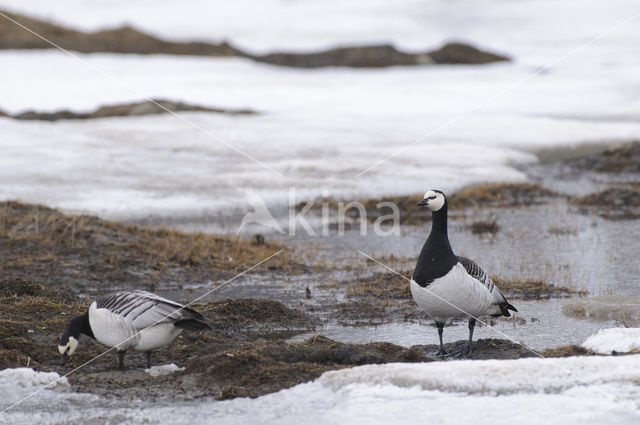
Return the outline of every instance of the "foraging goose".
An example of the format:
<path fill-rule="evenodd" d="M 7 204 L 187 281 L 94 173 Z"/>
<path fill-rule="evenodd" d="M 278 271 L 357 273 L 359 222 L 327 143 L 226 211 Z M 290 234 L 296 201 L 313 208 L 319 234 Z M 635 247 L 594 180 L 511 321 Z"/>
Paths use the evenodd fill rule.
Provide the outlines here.
<path fill-rule="evenodd" d="M 146 352 L 146 367 L 151 368 L 151 351 L 171 343 L 183 330 L 201 330 L 210 328 L 201 314 L 178 303 L 145 291 L 126 291 L 103 296 L 95 300 L 84 315 L 73 319 L 60 339 L 58 348 L 64 365 L 77 348 L 80 332 L 108 346 L 117 348 L 119 357 L 119 368 L 123 368 L 125 352 L 130 349 Z"/>
<path fill-rule="evenodd" d="M 445 355 L 442 337 L 444 324 L 448 318 L 462 318 L 469 317 L 469 338 L 466 354 L 470 354 L 472 350 L 472 339 L 476 318 L 483 316 L 510 316 L 509 310 L 517 311 L 515 307 L 509 304 L 501 292 L 494 284 L 486 272 L 470 259 L 455 255 L 450 245 L 447 232 L 447 223 L 448 203 L 444 194 L 437 190 L 428 190 L 418 205 L 432 210 L 432 226 L 430 234 L 421 251 L 410 285 L 412 295 L 417 304 L 435 321 L 439 336 L 440 344 L 439 356 Z"/>

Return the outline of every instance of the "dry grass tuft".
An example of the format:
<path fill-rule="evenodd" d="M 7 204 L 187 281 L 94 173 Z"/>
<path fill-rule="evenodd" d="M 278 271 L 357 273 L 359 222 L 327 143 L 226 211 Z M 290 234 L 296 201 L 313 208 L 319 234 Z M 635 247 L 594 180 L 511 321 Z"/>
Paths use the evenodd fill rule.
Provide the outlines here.
<path fill-rule="evenodd" d="M 495 220 L 491 221 L 492 222 L 486 221 L 477 221 L 472 223 L 469 227 L 472 233 L 476 235 L 485 234 L 485 233 L 494 234 L 499 231 L 500 227 Z"/>
<path fill-rule="evenodd" d="M 573 295 L 586 295 L 586 291 L 582 290 L 576 290 L 569 288 L 556 286 L 542 281 L 538 281 L 528 280 L 524 281 L 518 280 L 508 280 L 496 277 L 492 277 L 493 281 L 498 287 L 508 298 L 517 299 L 543 299 L 563 297 L 569 297 Z"/>
<path fill-rule="evenodd" d="M 365 297 L 374 297 L 379 300 L 388 299 L 410 299 L 411 295 L 408 281 L 395 273 L 377 272 L 370 276 L 359 278 L 354 281 L 348 283 L 346 295 L 348 298 Z M 404 276 L 411 276 L 411 270 L 400 273 Z"/>
<path fill-rule="evenodd" d="M 574 345 L 570 345 L 568 346 L 559 347 L 555 348 L 551 348 L 544 350 L 541 354 L 545 357 L 565 357 L 576 356 L 595 355 L 592 351 L 583 347 Z"/>
<path fill-rule="evenodd" d="M 560 196 L 559 194 L 551 190 L 545 188 L 537 184 L 523 183 L 502 183 L 500 184 L 488 184 L 468 187 L 455 193 L 449 198 L 450 208 L 455 209 L 471 208 L 481 206 L 490 206 L 509 207 L 542 203 L 546 200 Z"/>
<path fill-rule="evenodd" d="M 149 228 L 112 222 L 91 216 L 80 216 L 68 215 L 47 207 L 11 202 L 0 203 L 0 276 L 18 275 L 35 280 L 42 280 L 44 284 L 67 284 L 76 289 L 94 290 L 105 285 L 124 288 L 151 289 L 159 282 L 176 285 L 185 282 L 200 282 L 227 278 L 243 271 L 284 248 L 281 244 L 265 241 L 258 243 L 234 237 L 182 232 L 160 228 Z M 260 266 L 256 270 L 295 273 L 304 270 L 285 251 Z"/>

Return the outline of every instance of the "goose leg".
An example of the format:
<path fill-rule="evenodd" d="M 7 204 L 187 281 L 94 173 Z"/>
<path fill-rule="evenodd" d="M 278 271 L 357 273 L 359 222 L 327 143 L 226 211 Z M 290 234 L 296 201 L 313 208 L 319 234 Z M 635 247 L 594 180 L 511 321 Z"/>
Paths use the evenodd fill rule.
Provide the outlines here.
<path fill-rule="evenodd" d="M 436 322 L 436 326 L 438 331 L 439 338 L 440 348 L 437 354 L 440 357 L 447 355 L 446 351 L 444 350 L 443 339 L 443 334 L 444 322 Z"/>
<path fill-rule="evenodd" d="M 122 369 L 124 368 L 124 357 L 125 351 L 118 351 L 118 356 L 119 368 Z"/>
<path fill-rule="evenodd" d="M 476 319 L 474 318 L 470 318 L 469 321 L 468 325 L 469 331 L 469 337 L 468 344 L 466 352 L 467 355 L 470 355 L 472 352 L 472 341 L 474 329 L 476 321 Z"/>
<path fill-rule="evenodd" d="M 146 357 L 146 367 L 147 369 L 151 368 L 151 351 L 148 351 L 145 353 Z"/>

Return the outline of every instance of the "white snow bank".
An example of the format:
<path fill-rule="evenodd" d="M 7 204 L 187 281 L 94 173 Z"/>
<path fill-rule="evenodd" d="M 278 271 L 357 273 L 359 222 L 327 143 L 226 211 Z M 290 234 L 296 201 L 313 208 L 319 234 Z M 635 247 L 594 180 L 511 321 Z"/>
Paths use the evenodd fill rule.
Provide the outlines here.
<path fill-rule="evenodd" d="M 504 361 L 456 361 L 432 363 L 372 365 L 325 373 L 317 380 L 254 399 L 242 398 L 219 402 L 209 400 L 188 402 L 109 403 L 106 399 L 81 398 L 71 393 L 42 392 L 56 399 L 40 399 L 41 393 L 10 410 L 1 419 L 13 424 L 34 423 L 45 425 L 75 423 L 91 423 L 95 425 L 113 423 L 144 424 L 257 424 L 361 424 L 372 425 L 394 423 L 406 425 L 432 423 L 443 425 L 466 423 L 477 425 L 516 424 L 520 425 L 549 424 L 578 425 L 612 423 L 625 425 L 637 424 L 640 413 L 637 402 L 640 391 L 633 381 L 640 378 L 639 355 L 619 357 L 575 357 L 560 359 L 524 359 Z"/>
<path fill-rule="evenodd" d="M 589 337 L 582 345 L 584 347 L 597 353 L 606 354 L 610 354 L 614 351 L 620 353 L 625 353 L 640 349 L 640 328 L 610 328 L 599 330 L 596 334 Z"/>
<path fill-rule="evenodd" d="M 145 372 L 149 374 L 150 376 L 154 377 L 167 375 L 173 373 L 177 371 L 182 371 L 186 369 L 184 367 L 180 367 L 173 363 L 165 365 L 153 366 L 151 368 L 145 369 Z"/>
<path fill-rule="evenodd" d="M 66 377 L 61 377 L 57 372 L 39 372 L 29 368 L 14 368 L 12 369 L 5 369 L 0 371 L 0 388 L 9 385 L 16 385 L 24 388 L 48 386 L 48 388 L 53 388 L 59 386 L 70 386 Z"/>
<path fill-rule="evenodd" d="M 321 384 L 336 391 L 353 384 L 364 384 L 369 386 L 390 385 L 406 388 L 418 387 L 423 390 L 434 390 L 472 394 L 507 394 L 527 392 L 531 393 L 542 392 L 546 393 L 563 391 L 580 385 L 622 383 L 640 379 L 640 370 L 637 366 L 640 360 L 640 356 L 628 356 L 615 361 L 610 358 L 596 357 L 577 357 L 546 359 L 532 358 L 514 360 L 488 360 L 484 361 L 470 360 L 450 362 L 437 362 L 425 364 L 403 364 L 371 365 L 339 371 L 325 373 L 319 380 Z"/>

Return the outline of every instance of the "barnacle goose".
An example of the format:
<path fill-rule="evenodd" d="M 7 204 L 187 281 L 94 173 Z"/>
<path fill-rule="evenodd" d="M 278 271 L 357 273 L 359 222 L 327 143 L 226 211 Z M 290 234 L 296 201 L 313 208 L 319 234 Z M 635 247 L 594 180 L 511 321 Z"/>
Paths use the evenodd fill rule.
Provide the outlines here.
<path fill-rule="evenodd" d="M 171 343 L 183 330 L 201 330 L 210 328 L 201 314 L 178 303 L 145 291 L 125 291 L 99 297 L 91 305 L 86 313 L 72 320 L 60 339 L 58 347 L 64 365 L 77 348 L 80 333 L 82 333 L 108 346 L 117 348 L 120 368 L 124 367 L 124 354 L 129 348 L 146 352 L 146 367 L 151 368 L 151 351 Z"/>
<path fill-rule="evenodd" d="M 472 350 L 472 339 L 476 318 L 483 316 L 510 316 L 509 310 L 517 311 L 515 307 L 509 304 L 501 292 L 494 284 L 486 272 L 473 261 L 467 258 L 455 255 L 450 245 L 447 232 L 448 204 L 444 194 L 437 190 L 428 190 L 418 205 L 432 210 L 432 226 L 430 234 L 421 251 L 410 285 L 412 296 L 416 302 L 435 322 L 438 331 L 440 344 L 439 356 L 446 355 L 442 338 L 444 324 L 448 318 L 469 318 L 469 339 L 465 354 L 470 354 Z"/>

